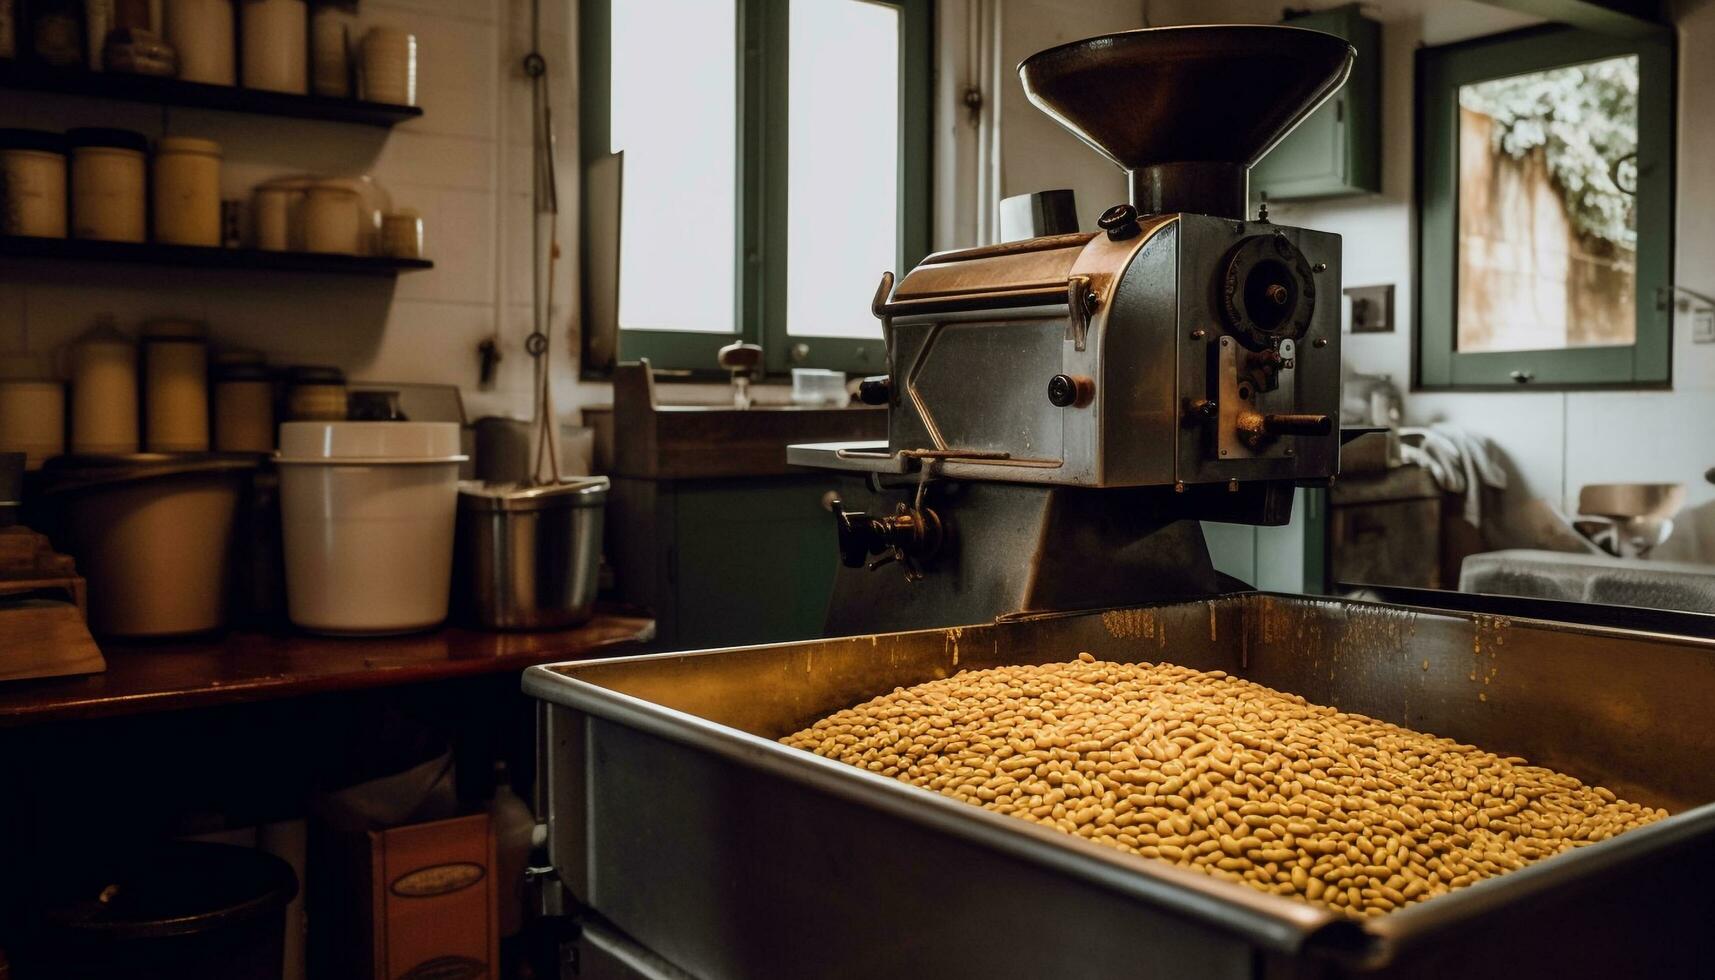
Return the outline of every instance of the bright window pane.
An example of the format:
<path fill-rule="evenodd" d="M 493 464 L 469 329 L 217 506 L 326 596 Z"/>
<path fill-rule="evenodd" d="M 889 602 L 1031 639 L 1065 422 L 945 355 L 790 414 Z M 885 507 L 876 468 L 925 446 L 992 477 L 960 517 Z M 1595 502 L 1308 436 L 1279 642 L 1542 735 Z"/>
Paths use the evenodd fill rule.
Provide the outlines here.
<path fill-rule="evenodd" d="M 617 0 L 611 6 L 611 150 L 624 153 L 619 313 L 620 326 L 631 329 L 735 333 L 737 0 Z"/>
<path fill-rule="evenodd" d="M 895 269 L 899 259 L 898 195 L 900 14 L 895 7 L 855 0 L 794 0 L 790 4 L 787 329 L 792 335 L 855 338 L 880 337 L 879 323 L 869 313 L 874 290 L 882 272 Z"/>
<path fill-rule="evenodd" d="M 1459 236 L 1457 349 L 1464 352 L 1538 350 L 1631 344 L 1636 341 L 1637 234 L 1635 201 L 1638 141 L 1638 58 L 1629 56 L 1464 85 L 1459 92 Z"/>

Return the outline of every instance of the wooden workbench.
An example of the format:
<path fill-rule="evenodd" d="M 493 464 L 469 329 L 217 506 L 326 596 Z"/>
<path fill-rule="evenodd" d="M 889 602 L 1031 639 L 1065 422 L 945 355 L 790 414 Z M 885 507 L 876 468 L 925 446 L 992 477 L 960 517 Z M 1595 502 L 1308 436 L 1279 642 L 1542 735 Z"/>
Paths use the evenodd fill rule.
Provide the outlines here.
<path fill-rule="evenodd" d="M 493 633 L 450 627 L 427 633 L 372 638 L 332 638 L 295 633 L 267 634 L 236 632 L 217 637 L 149 643 L 103 643 L 108 668 L 104 674 L 0 683 L 0 727 L 182 710 L 315 694 L 405 685 L 520 670 L 532 665 L 617 653 L 653 638 L 654 621 L 632 615 L 600 612 L 590 623 L 568 630 L 532 633 Z"/>

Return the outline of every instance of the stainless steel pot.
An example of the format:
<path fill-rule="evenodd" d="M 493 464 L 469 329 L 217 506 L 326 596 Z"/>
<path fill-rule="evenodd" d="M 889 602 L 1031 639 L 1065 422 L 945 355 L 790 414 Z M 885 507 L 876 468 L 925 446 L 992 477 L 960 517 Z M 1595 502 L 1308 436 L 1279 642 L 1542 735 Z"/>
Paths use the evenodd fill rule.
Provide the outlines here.
<path fill-rule="evenodd" d="M 473 481 L 461 483 L 459 500 L 457 578 L 467 617 L 482 628 L 510 630 L 552 629 L 578 625 L 591 618 L 596 593 L 605 506 L 610 486 L 605 476 L 567 484 L 524 487 L 516 484 L 491 485 Z"/>

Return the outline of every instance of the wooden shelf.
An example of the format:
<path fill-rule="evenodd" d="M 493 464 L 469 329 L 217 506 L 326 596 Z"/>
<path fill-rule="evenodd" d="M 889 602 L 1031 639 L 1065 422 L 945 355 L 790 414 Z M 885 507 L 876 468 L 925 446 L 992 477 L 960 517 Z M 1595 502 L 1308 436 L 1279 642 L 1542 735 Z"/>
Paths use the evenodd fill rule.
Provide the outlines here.
<path fill-rule="evenodd" d="M 425 259 L 406 259 L 378 256 L 271 251 L 148 243 L 135 243 L 0 235 L 0 256 L 33 259 L 138 264 L 194 268 L 229 269 L 383 276 L 434 268 L 432 262 Z"/>
<path fill-rule="evenodd" d="M 424 114 L 420 107 L 370 102 L 354 99 L 284 93 L 183 81 L 175 78 L 48 68 L 15 61 L 0 60 L 0 89 L 42 92 L 259 115 L 335 121 L 386 128 Z"/>
<path fill-rule="evenodd" d="M 594 620 L 574 629 L 534 633 L 492 633 L 453 627 L 412 635 L 371 638 L 337 638 L 292 634 L 233 633 L 221 637 L 142 643 L 102 643 L 108 670 L 95 675 L 0 682 L 0 729 L 24 725 L 191 709 L 322 693 L 404 685 L 522 670 L 531 665 L 632 652 L 655 636 L 653 620 L 628 613 L 599 611 Z"/>

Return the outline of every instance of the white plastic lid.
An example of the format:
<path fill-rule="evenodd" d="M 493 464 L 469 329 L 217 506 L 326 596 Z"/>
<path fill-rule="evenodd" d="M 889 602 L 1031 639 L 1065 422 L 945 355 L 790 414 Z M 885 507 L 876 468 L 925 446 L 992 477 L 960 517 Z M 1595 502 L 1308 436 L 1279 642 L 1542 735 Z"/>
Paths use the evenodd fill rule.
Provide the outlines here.
<path fill-rule="evenodd" d="M 297 421 L 280 424 L 280 461 L 306 462 L 320 460 L 365 459 L 408 461 L 461 461 L 459 424 L 451 422 L 368 421 Z"/>

